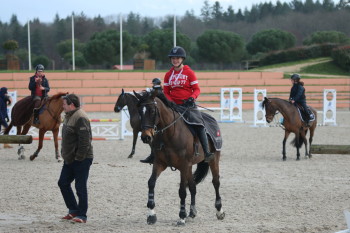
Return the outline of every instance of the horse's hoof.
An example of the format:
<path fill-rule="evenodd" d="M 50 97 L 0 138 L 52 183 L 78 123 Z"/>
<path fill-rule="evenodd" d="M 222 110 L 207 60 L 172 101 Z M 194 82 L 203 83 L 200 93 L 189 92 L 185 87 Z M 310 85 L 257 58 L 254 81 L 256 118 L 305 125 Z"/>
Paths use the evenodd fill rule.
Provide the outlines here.
<path fill-rule="evenodd" d="M 149 215 L 147 218 L 147 223 L 148 225 L 152 225 L 156 223 L 157 219 L 156 215 Z"/>
<path fill-rule="evenodd" d="M 37 156 L 31 155 L 30 157 L 30 161 L 33 161 L 36 157 Z"/>
<path fill-rule="evenodd" d="M 191 206 L 190 209 L 189 215 L 188 216 L 192 218 L 195 218 L 197 214 L 197 211 L 195 207 L 193 206 Z"/>
<path fill-rule="evenodd" d="M 179 219 L 177 222 L 177 226 L 185 226 L 185 219 Z"/>
<path fill-rule="evenodd" d="M 222 210 L 218 211 L 217 211 L 216 215 L 218 220 L 223 220 L 225 217 L 225 212 Z"/>
<path fill-rule="evenodd" d="M 62 162 L 63 160 L 60 156 L 57 160 L 57 162 Z"/>
<path fill-rule="evenodd" d="M 283 157 L 283 161 L 286 161 L 288 159 L 284 158 Z"/>
<path fill-rule="evenodd" d="M 24 155 L 20 155 L 18 158 L 18 160 L 25 160 L 25 156 Z"/>
<path fill-rule="evenodd" d="M 133 155 L 131 154 L 126 158 L 133 158 Z"/>

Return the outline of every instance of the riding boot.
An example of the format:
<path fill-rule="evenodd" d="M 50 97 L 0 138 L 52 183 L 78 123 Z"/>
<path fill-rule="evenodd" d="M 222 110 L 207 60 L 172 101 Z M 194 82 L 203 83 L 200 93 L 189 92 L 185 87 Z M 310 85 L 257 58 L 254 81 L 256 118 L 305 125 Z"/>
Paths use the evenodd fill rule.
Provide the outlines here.
<path fill-rule="evenodd" d="M 203 149 L 205 156 L 205 162 L 210 162 L 214 157 L 214 153 L 209 150 L 209 147 L 208 138 L 205 131 L 204 127 L 198 127 L 197 129 L 197 133 Z"/>
<path fill-rule="evenodd" d="M 39 110 L 41 109 L 37 108 L 34 108 L 33 113 L 34 113 L 34 117 L 33 124 L 40 124 L 39 117 Z"/>
<path fill-rule="evenodd" d="M 312 111 L 308 108 L 307 111 L 309 115 L 310 120 L 314 118 L 314 115 Z"/>
<path fill-rule="evenodd" d="M 142 163 L 146 163 L 153 164 L 154 160 L 154 154 L 152 150 L 151 154 L 145 159 L 139 161 Z"/>

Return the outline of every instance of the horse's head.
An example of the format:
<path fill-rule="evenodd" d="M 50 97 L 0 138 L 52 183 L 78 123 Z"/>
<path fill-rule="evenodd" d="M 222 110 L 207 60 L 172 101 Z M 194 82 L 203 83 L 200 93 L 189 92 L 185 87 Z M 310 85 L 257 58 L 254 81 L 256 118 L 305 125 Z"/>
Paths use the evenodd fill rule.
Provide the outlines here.
<path fill-rule="evenodd" d="M 138 105 L 138 109 L 141 120 L 141 138 L 144 143 L 148 143 L 148 144 L 152 143 L 153 137 L 155 133 L 159 119 L 159 112 L 155 98 L 157 93 L 155 92 L 150 92 L 144 91 L 140 93 L 136 93 L 134 90 L 134 93 L 138 100 L 139 100 Z"/>
<path fill-rule="evenodd" d="M 265 107 L 265 112 L 266 112 L 265 116 L 266 120 L 268 123 L 272 122 L 274 117 L 277 110 L 273 105 L 270 99 L 265 97 L 264 96 L 264 101 L 262 102 L 262 106 L 263 110 Z"/>
<path fill-rule="evenodd" d="M 115 105 L 114 110 L 114 111 L 118 113 L 119 112 L 121 111 L 126 104 L 126 96 L 124 90 L 125 89 L 122 89 L 122 93 L 119 96 Z"/>

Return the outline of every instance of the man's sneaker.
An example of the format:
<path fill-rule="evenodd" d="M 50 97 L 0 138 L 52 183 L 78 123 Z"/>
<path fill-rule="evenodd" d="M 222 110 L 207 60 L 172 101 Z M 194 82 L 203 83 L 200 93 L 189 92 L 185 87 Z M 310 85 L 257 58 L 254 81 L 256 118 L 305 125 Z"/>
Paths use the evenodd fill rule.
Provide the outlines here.
<path fill-rule="evenodd" d="M 71 220 L 78 215 L 76 214 L 68 214 L 65 216 L 61 218 L 64 220 Z"/>
<path fill-rule="evenodd" d="M 80 217 L 74 217 L 72 220 L 73 222 L 78 223 L 86 223 L 86 220 Z"/>

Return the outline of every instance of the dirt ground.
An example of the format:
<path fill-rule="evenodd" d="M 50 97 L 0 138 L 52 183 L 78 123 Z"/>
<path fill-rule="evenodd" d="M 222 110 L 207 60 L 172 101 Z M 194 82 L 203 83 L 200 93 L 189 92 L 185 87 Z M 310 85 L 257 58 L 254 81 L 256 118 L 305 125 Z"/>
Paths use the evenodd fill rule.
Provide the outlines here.
<path fill-rule="evenodd" d="M 349 173 L 350 155 L 313 155 L 313 159 L 305 159 L 303 146 L 301 160 L 296 162 L 296 151 L 289 143 L 295 135 L 289 137 L 287 149 L 287 161 L 283 162 L 281 158 L 283 131 L 280 127 L 253 127 L 253 112 L 245 111 L 243 115 L 244 123 L 220 123 L 223 139 L 222 157 L 220 162 L 221 174 L 221 194 L 226 218 L 221 221 L 216 219 L 214 206 L 215 196 L 214 189 L 211 183 L 211 173 L 197 188 L 197 204 L 198 216 L 194 219 L 189 219 L 183 227 L 176 226 L 179 210 L 178 185 L 180 181 L 179 172 L 168 169 L 162 173 L 157 182 L 155 191 L 156 213 L 159 221 L 154 225 L 147 225 L 147 182 L 150 177 L 152 166 L 138 162 L 149 154 L 149 147 L 138 140 L 135 157 L 127 160 L 131 148 L 132 138 L 127 136 L 125 140 L 93 141 L 95 158 L 91 169 L 89 183 L 89 199 L 88 222 L 84 224 L 76 224 L 59 220 L 67 211 L 57 184 L 62 164 L 55 161 L 53 141 L 45 141 L 43 150 L 35 161 L 17 160 L 17 148 L 0 150 L 0 232 L 150 232 L 291 232 L 336 232 L 347 228 L 343 212 L 350 209 L 350 184 Z M 314 144 L 350 144 L 350 110 L 337 111 L 337 126 L 319 126 L 315 131 Z M 88 114 L 92 118 L 118 118 L 115 113 Z M 35 151 L 37 141 L 30 145 L 26 145 L 26 158 Z M 190 196 L 188 192 L 187 209 L 189 208 Z"/>

